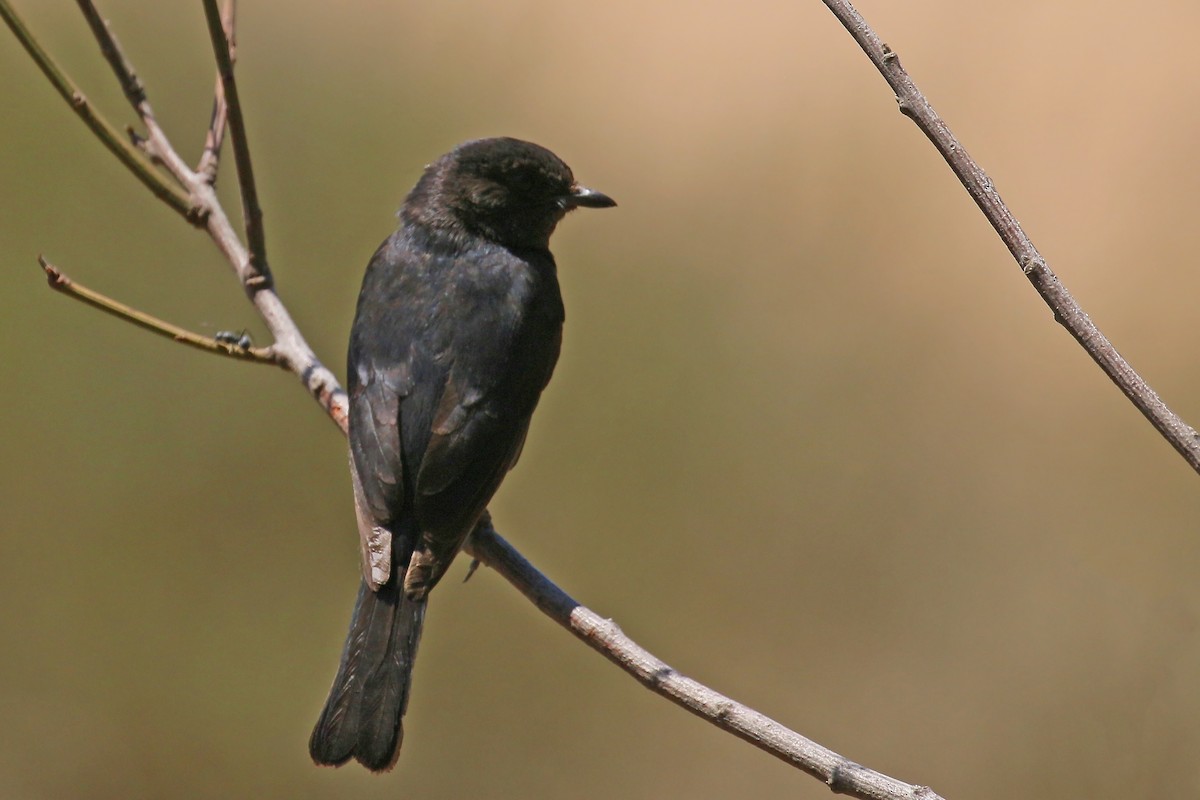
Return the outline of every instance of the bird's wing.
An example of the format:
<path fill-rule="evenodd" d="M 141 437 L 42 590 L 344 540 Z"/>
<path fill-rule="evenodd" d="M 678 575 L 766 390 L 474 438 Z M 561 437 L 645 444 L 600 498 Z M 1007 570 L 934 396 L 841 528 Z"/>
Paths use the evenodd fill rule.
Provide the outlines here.
<path fill-rule="evenodd" d="M 361 364 L 351 382 L 350 401 L 350 461 L 356 513 L 361 544 L 363 574 L 371 589 L 377 589 L 389 580 L 392 563 L 394 510 L 402 505 L 403 491 L 399 404 L 411 390 L 411 374 L 408 361 L 404 360 L 383 368 L 377 368 L 370 362 Z"/>
<path fill-rule="evenodd" d="M 405 576 L 405 588 L 410 596 L 418 596 L 435 584 L 447 568 L 510 467 L 525 437 L 530 417 L 505 414 L 482 388 L 468 384 L 452 369 L 435 411 L 429 442 L 417 474 L 415 505 L 421 533 Z"/>
<path fill-rule="evenodd" d="M 464 380 L 455 369 L 450 375 L 434 413 L 429 443 L 418 476 L 418 491 L 421 496 L 435 496 L 442 493 L 461 477 L 476 459 L 476 453 L 486 446 L 487 441 L 498 434 L 500 415 L 495 409 L 489 408 L 487 388 Z"/>

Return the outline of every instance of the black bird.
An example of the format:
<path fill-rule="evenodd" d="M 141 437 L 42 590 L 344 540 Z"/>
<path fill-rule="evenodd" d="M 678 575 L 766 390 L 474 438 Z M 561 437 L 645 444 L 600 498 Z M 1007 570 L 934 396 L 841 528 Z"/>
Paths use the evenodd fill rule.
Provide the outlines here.
<path fill-rule="evenodd" d="M 614 207 L 612 198 L 577 184 L 568 165 L 543 147 L 508 137 L 466 142 L 428 166 L 401 208 L 399 228 L 377 249 L 366 270 L 349 344 L 348 363 L 350 465 L 363 561 L 363 577 L 340 664 L 328 700 L 310 739 L 310 754 L 317 764 L 341 765 L 353 757 L 373 772 L 391 769 L 397 757 L 427 595 L 447 569 L 521 451 L 532 413 L 558 359 L 564 311 L 549 239 L 558 222 L 574 207 Z"/>

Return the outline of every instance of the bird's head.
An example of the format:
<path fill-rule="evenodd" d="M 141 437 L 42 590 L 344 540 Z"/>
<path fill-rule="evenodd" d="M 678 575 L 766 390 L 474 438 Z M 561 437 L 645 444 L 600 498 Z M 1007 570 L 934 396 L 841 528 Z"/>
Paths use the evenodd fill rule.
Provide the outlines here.
<path fill-rule="evenodd" d="M 401 213 L 406 221 L 452 231 L 457 227 L 495 243 L 514 248 L 545 248 L 557 224 L 567 212 L 579 207 L 600 208 L 616 206 L 611 197 L 577 184 L 570 168 L 549 150 L 532 143 L 510 138 L 490 138 L 466 142 L 431 164 L 410 194 Z"/>

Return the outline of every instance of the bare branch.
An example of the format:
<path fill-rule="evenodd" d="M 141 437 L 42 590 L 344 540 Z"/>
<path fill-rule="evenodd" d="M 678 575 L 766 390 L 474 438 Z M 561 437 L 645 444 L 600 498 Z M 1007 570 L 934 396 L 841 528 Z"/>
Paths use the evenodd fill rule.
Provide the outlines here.
<path fill-rule="evenodd" d="M 267 364 L 280 365 L 271 348 L 242 347 L 188 331 L 124 304 L 79 284 L 68 277 L 41 255 L 37 259 L 47 276 L 50 287 L 102 311 L 151 332 L 195 348 L 236 359 Z"/>
<path fill-rule="evenodd" d="M 215 81 L 213 107 L 203 151 L 196 172 L 203 177 L 209 185 L 215 185 L 219 163 L 220 152 L 227 126 L 228 108 L 225 98 L 223 82 L 218 71 Z M 222 25 L 228 42 L 231 63 L 236 64 L 236 0 L 226 0 L 222 14 Z"/>
<path fill-rule="evenodd" d="M 141 107 L 147 100 L 144 86 L 138 78 L 133 68 L 124 55 L 107 21 L 103 19 L 91 0 L 76 0 L 78 5 L 101 48 L 101 52 L 112 68 L 126 97 L 135 110 L 141 113 Z"/>
<path fill-rule="evenodd" d="M 250 267 L 269 287 L 271 279 L 266 254 L 265 234 L 261 209 L 259 205 L 246 130 L 233 69 L 233 53 L 216 0 L 203 0 L 210 36 L 227 107 L 228 124 L 232 140 L 243 206 L 244 221 L 250 258 Z"/>
<path fill-rule="evenodd" d="M 1028 279 L 1054 313 L 1055 320 L 1065 327 L 1106 374 L 1170 444 L 1180 453 L 1194 470 L 1200 473 L 1200 436 L 1165 404 L 1139 374 L 1125 361 L 1073 298 L 1023 231 L 1016 218 L 1001 199 L 991 179 L 972 158 L 935 111 L 903 68 L 896 53 L 882 41 L 848 0 L 823 0 L 863 50 L 895 92 L 900 111 L 911 119 L 932 142 L 996 231 Z"/>
<path fill-rule="evenodd" d="M 124 92 L 146 129 L 146 137 L 142 138 L 130 132 L 140 148 L 151 158 L 163 165 L 182 186 L 191 189 L 190 185 L 193 175 L 184 162 L 180 159 L 159 125 L 149 102 L 145 87 L 137 77 L 133 66 L 120 47 L 107 23 L 99 14 L 91 0 L 76 0 L 79 6 Z M 205 224 L 207 213 L 205 206 L 197 197 L 195 191 L 191 190 L 190 204 L 186 218 L 193 224 L 200 226 Z"/>
<path fill-rule="evenodd" d="M 192 218 L 193 210 L 189 197 L 177 186 L 170 183 L 139 150 L 96 110 L 80 90 L 42 48 L 26 27 L 7 0 L 0 0 L 0 15 L 27 52 L 60 95 L 100 141 L 157 197 L 186 218 Z"/>
<path fill-rule="evenodd" d="M 467 549 L 474 558 L 498 572 L 549 617 L 624 670 L 649 689 L 703 719 L 826 783 L 833 792 L 870 800 L 897 800 L 902 799 L 941 800 L 929 787 L 911 785 L 863 767 L 785 727 L 778 722 L 677 672 L 624 634 L 614 622 L 581 605 L 541 573 L 496 532 L 486 513 L 470 537 Z"/>

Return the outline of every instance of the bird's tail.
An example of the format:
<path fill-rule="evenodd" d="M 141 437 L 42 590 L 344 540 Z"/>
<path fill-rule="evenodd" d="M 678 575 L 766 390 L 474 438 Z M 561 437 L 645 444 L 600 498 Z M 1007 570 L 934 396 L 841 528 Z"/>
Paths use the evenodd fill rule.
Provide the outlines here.
<path fill-rule="evenodd" d="M 386 771 L 395 764 L 403 736 L 402 719 L 406 709 L 411 681 L 411 672 L 423 625 L 425 601 L 408 599 L 400 587 L 401 581 L 393 580 L 375 592 L 363 581 L 360 587 L 340 665 L 325 706 L 310 738 L 310 755 L 316 764 L 339 766 L 353 757 L 371 771 Z"/>

